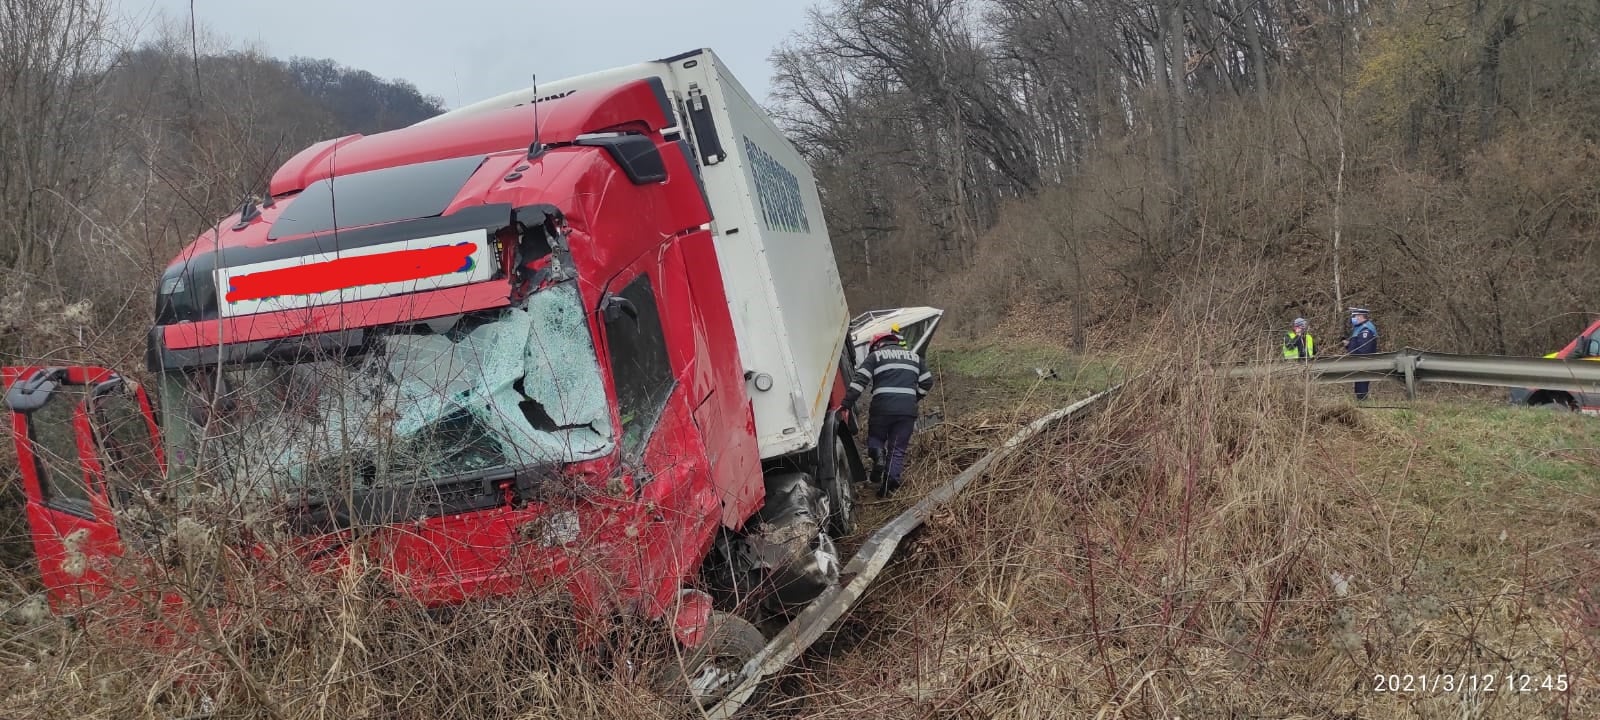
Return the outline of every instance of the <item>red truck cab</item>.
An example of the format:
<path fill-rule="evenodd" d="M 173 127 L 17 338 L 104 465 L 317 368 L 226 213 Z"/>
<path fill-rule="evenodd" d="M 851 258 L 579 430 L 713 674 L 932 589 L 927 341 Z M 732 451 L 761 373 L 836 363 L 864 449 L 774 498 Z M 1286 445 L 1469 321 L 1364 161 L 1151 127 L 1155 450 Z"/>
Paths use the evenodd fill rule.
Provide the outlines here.
<path fill-rule="evenodd" d="M 494 99 L 396 132 L 329 140 L 302 151 L 275 173 L 264 201 L 247 203 L 180 253 L 159 280 L 147 355 L 149 389 L 105 368 L 6 368 L 3 375 L 39 563 L 55 610 L 70 614 L 118 589 L 116 558 L 171 529 L 168 519 L 207 508 L 231 519 L 261 518 L 300 552 L 309 564 L 336 562 L 358 536 L 395 594 L 426 605 L 446 605 L 555 586 L 592 615 L 629 614 L 672 621 L 680 639 L 694 645 L 709 621 L 712 599 L 696 587 L 744 592 L 763 584 L 774 608 L 804 603 L 837 579 L 832 538 L 853 525 L 853 483 L 864 475 L 850 428 L 837 419 L 848 367 L 847 315 L 810 170 L 707 50 Z"/>

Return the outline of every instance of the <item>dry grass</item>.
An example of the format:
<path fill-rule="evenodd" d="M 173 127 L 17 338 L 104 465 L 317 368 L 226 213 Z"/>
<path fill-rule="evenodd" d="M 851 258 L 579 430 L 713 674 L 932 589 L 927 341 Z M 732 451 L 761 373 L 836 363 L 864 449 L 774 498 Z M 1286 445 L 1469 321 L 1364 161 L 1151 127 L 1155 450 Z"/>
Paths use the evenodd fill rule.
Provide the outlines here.
<path fill-rule="evenodd" d="M 1107 410 L 1037 442 L 936 518 L 905 559 L 825 650 L 791 678 L 795 716 L 976 717 L 1282 718 L 1385 717 L 1473 718 L 1594 717 L 1600 621 L 1592 595 L 1600 579 L 1600 466 L 1589 419 L 1463 403 L 1423 403 L 1413 410 L 1355 409 L 1343 387 L 1316 389 L 1297 382 L 1240 386 L 1202 379 L 1197 358 L 1168 356 L 1145 367 Z M 1528 673 L 1534 687 L 1564 672 L 1570 691 L 1470 692 L 1434 688 L 1410 693 L 1377 692 L 1375 675 L 1499 675 Z M 992 441 L 976 411 L 924 437 L 922 474 L 942 478 Z"/>
<path fill-rule="evenodd" d="M 357 562 L 327 578 L 312 578 L 291 565 L 252 568 L 238 557 L 211 558 L 227 566 L 187 575 L 153 571 L 141 578 L 146 588 L 178 593 L 194 608 L 205 599 L 228 615 L 225 621 L 187 609 L 166 613 L 156 624 L 140 627 L 138 621 L 155 615 L 104 608 L 109 617 L 80 631 L 41 618 L 42 607 L 12 611 L 0 631 L 0 666 L 10 681 L 0 693 L 0 717 L 61 718 L 169 718 L 213 716 L 219 718 L 470 718 L 673 717 L 679 712 L 661 696 L 653 673 L 672 668 L 677 658 L 657 627 L 625 622 L 594 642 L 580 637 L 581 625 L 557 596 L 534 591 L 513 601 L 464 607 L 445 615 L 394 602 L 381 590 L 373 569 Z M 225 587 L 200 588 L 206 579 L 225 579 Z M 291 589 L 262 590 L 287 581 Z"/>
<path fill-rule="evenodd" d="M 1104 410 L 1040 438 L 975 486 L 917 535 L 878 588 L 789 674 L 762 714 L 771 717 L 1173 718 L 1264 717 L 1584 718 L 1596 715 L 1594 666 L 1600 657 L 1600 554 L 1600 460 L 1590 419 L 1455 400 L 1421 403 L 1408 409 L 1354 408 L 1343 388 L 1310 388 L 1294 380 L 1243 386 L 1201 378 L 1203 339 L 1157 333 L 1165 346 L 1194 352 L 1124 352 L 1153 360 L 1114 371 L 1043 350 L 969 344 L 937 358 L 947 422 L 920 437 L 907 494 L 866 508 L 863 520 L 873 526 L 969 464 L 1041 409 L 1087 393 L 1096 378 L 1133 378 Z M 177 718 L 215 707 L 219 717 L 321 718 L 670 717 L 650 678 L 675 662 L 656 627 L 623 626 L 594 644 L 575 638 L 573 617 L 555 598 L 538 595 L 434 619 L 386 600 L 360 565 L 320 581 L 284 565 L 222 558 L 238 622 L 185 628 L 176 647 L 152 650 L 147 639 L 73 630 L 14 609 L 0 628 L 0 675 L 0 718 Z M 1569 692 L 1375 692 L 1374 675 L 1502 674 L 1567 675 Z M 200 593 L 183 562 L 151 579 L 187 593 Z M 1034 361 L 1058 361 L 1063 381 L 1029 378 Z M 269 652 L 248 651 L 260 637 L 270 638 Z M 292 592 L 262 591 L 271 581 L 290 585 Z M 6 576 L 15 588 L 27 569 Z"/>

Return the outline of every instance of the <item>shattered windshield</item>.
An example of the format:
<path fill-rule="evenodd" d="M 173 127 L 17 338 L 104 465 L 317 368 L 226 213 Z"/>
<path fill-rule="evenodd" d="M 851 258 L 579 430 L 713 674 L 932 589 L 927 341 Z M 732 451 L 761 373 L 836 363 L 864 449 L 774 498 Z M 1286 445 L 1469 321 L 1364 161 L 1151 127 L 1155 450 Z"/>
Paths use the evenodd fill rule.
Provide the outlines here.
<path fill-rule="evenodd" d="M 169 372 L 164 375 L 161 402 L 174 477 L 195 483 L 191 490 L 251 491 L 265 496 L 348 487 L 391 487 L 488 470 L 574 462 L 602 457 L 611 451 L 613 436 L 602 378 L 575 284 L 568 282 L 534 294 L 524 307 L 455 316 L 368 332 L 367 341 L 342 351 L 305 352 L 294 358 Z"/>

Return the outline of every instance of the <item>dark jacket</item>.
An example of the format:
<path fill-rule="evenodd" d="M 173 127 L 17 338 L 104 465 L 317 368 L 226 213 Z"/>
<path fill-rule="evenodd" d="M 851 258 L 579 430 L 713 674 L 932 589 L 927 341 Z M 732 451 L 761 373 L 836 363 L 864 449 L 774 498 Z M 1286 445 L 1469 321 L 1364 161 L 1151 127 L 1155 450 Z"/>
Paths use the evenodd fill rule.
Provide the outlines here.
<path fill-rule="evenodd" d="M 1350 354 L 1372 354 L 1377 352 L 1378 333 L 1375 324 L 1369 320 L 1352 328 L 1347 347 Z"/>
<path fill-rule="evenodd" d="M 872 388 L 870 413 L 873 417 L 896 416 L 917 417 L 919 400 L 931 390 L 933 378 L 921 357 L 913 351 L 895 344 L 886 344 L 870 352 L 853 374 L 845 399 L 846 408 L 852 406 L 870 384 Z"/>

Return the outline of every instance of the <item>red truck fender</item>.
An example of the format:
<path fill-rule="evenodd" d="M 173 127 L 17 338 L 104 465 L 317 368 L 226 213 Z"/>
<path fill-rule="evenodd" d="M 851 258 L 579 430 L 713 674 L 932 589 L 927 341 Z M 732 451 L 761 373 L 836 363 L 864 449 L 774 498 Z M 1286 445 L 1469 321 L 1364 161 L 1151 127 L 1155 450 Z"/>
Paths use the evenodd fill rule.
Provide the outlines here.
<path fill-rule="evenodd" d="M 705 639 L 713 607 L 713 601 L 709 594 L 688 587 L 679 591 L 676 604 L 672 611 L 671 625 L 674 638 L 681 646 L 688 648 L 698 647 Z"/>

